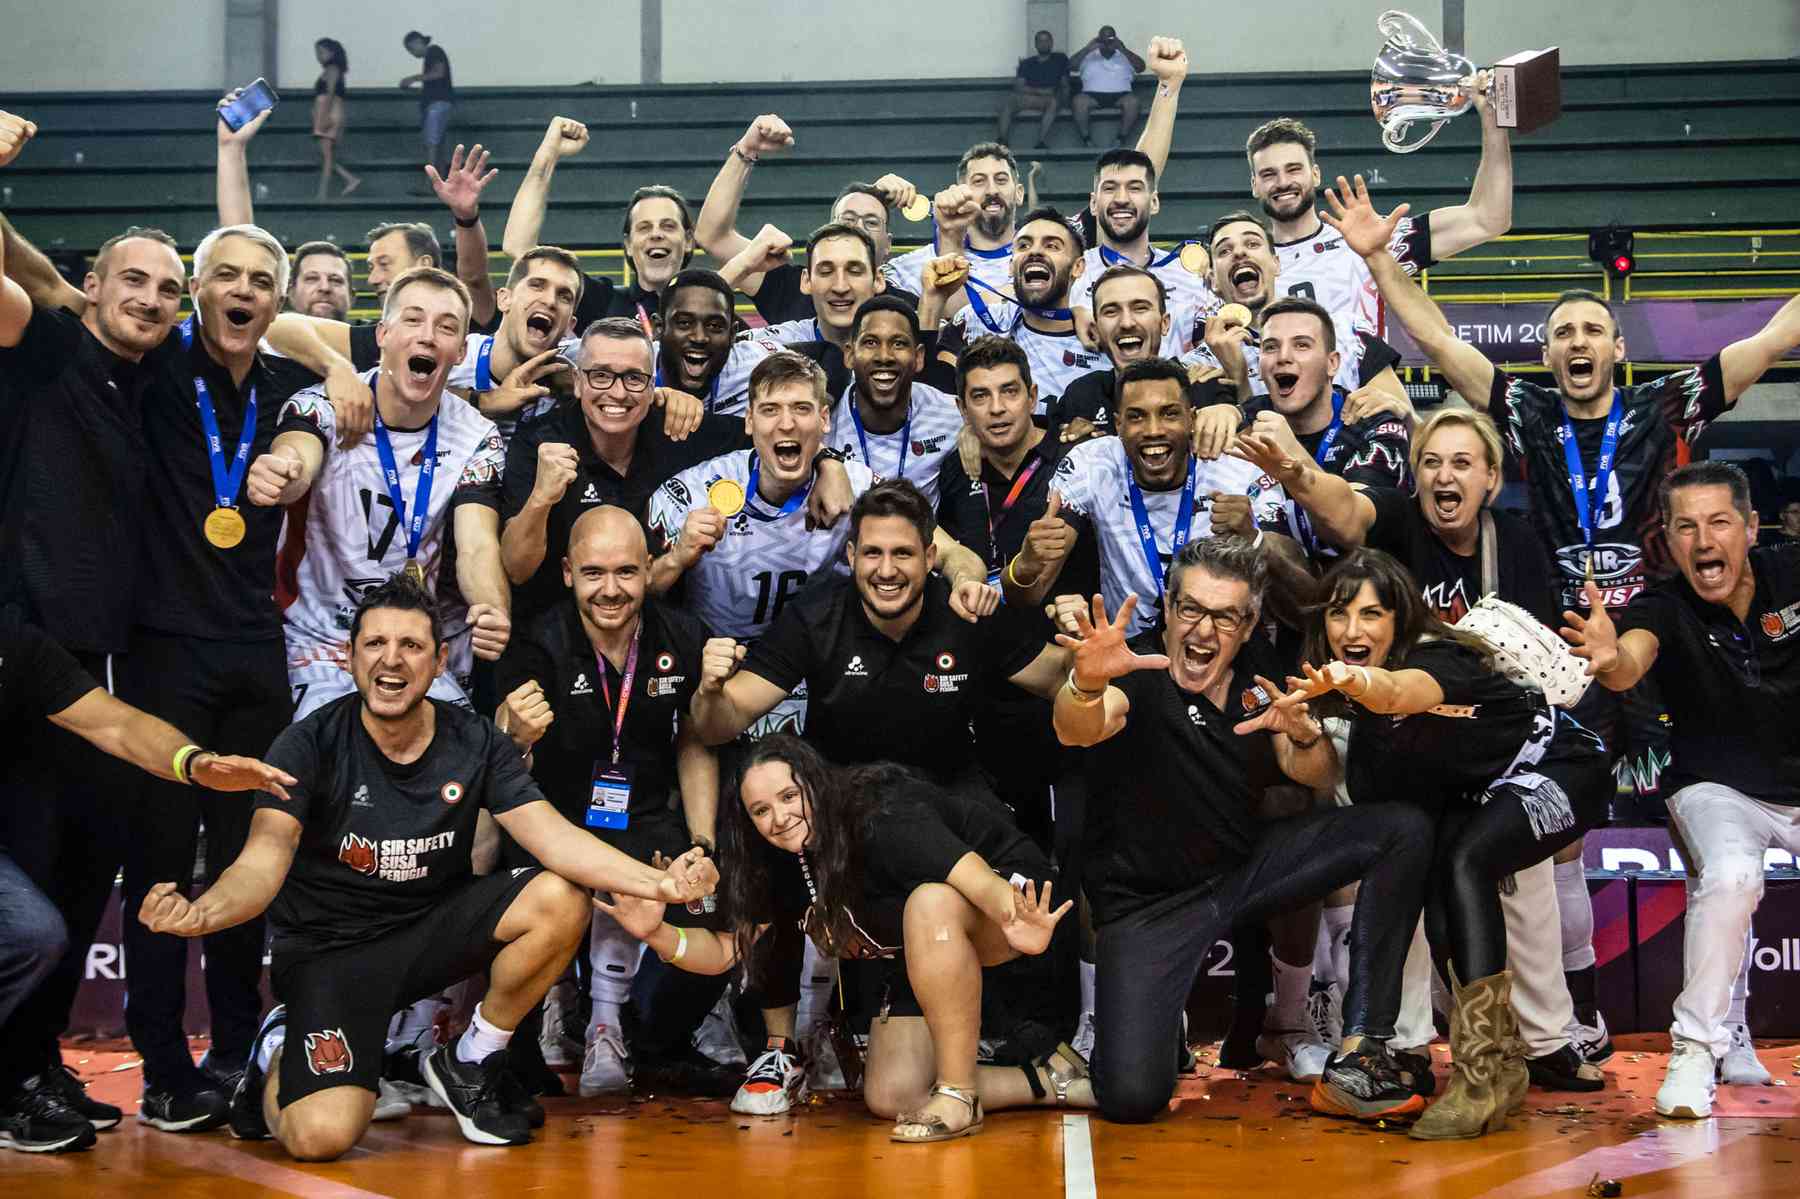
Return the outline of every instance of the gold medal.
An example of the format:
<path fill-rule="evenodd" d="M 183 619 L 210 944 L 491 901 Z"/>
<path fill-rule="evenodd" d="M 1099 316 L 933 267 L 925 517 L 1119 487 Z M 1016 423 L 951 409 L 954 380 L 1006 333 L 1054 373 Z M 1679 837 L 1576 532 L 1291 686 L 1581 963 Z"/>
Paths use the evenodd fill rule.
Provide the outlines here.
<path fill-rule="evenodd" d="M 205 518 L 203 526 L 204 533 L 210 544 L 220 549 L 231 549 L 241 543 L 246 533 L 246 524 L 240 512 L 234 508 L 216 507 Z"/>
<path fill-rule="evenodd" d="M 423 591 L 426 585 L 426 580 L 424 568 L 416 559 L 408 559 L 403 567 L 403 574 Z"/>
<path fill-rule="evenodd" d="M 723 516 L 727 518 L 735 516 L 743 509 L 745 502 L 745 490 L 739 483 L 729 479 L 719 479 L 710 486 L 707 493 L 708 503 Z"/>
<path fill-rule="evenodd" d="M 1215 318 L 1227 326 L 1249 326 L 1251 319 L 1251 312 L 1243 303 L 1226 303 L 1215 313 Z"/>
<path fill-rule="evenodd" d="M 1188 243 L 1182 246 L 1179 256 L 1180 264 L 1192 274 L 1199 276 L 1204 275 L 1210 264 L 1210 256 L 1205 248 L 1196 243 Z"/>
<path fill-rule="evenodd" d="M 924 221 L 930 213 L 932 203 L 924 194 L 915 194 L 914 198 L 901 210 L 903 215 L 907 220 L 915 223 Z"/>

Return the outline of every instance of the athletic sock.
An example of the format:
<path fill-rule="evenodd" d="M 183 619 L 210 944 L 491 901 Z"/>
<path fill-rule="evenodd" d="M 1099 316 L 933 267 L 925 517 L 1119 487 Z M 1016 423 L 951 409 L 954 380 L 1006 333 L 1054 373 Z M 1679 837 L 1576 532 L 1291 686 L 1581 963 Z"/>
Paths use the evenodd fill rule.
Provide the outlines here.
<path fill-rule="evenodd" d="M 468 1027 L 457 1043 L 456 1054 L 457 1060 L 466 1063 L 480 1063 L 494 1053 L 505 1049 L 513 1035 L 513 1031 L 501 1029 L 486 1021 L 481 1004 L 477 1004 Z"/>
<path fill-rule="evenodd" d="M 1553 869 L 1562 938 L 1564 972 L 1569 973 L 1595 966 L 1596 958 L 1592 945 L 1594 925 L 1591 897 L 1586 883 L 1584 866 L 1580 860 L 1556 864 Z"/>
<path fill-rule="evenodd" d="M 1271 952 L 1270 957 L 1274 982 L 1274 1001 L 1268 1012 L 1264 1027 L 1273 1031 L 1292 1032 L 1307 1030 L 1311 1027 L 1307 1012 L 1307 1001 L 1311 986 L 1312 972 L 1311 962 L 1304 965 L 1290 965 Z"/>
<path fill-rule="evenodd" d="M 261 1041 L 257 1048 L 256 1061 L 259 1069 L 267 1074 L 274 1055 L 281 1050 L 285 1041 L 286 1027 L 284 1023 L 271 1030 Z"/>
<path fill-rule="evenodd" d="M 621 1008 L 628 999 L 644 946 L 608 917 L 597 913 L 592 923 L 590 934 L 590 959 L 592 967 L 590 990 L 593 1002 L 589 1030 L 601 1025 L 620 1028 Z"/>
<path fill-rule="evenodd" d="M 1325 907 L 1322 912 L 1321 927 L 1329 937 L 1329 974 L 1324 980 L 1337 983 L 1341 989 L 1347 989 L 1349 962 L 1348 940 L 1354 913 L 1354 904 L 1334 907 Z"/>

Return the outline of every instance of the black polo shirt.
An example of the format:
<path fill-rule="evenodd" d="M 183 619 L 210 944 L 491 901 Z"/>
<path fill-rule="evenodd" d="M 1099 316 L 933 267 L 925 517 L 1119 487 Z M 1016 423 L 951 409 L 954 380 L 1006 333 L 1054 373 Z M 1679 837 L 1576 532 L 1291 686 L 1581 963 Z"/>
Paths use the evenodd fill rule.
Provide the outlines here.
<path fill-rule="evenodd" d="M 29 619 L 70 650 L 99 654 L 125 652 L 136 607 L 140 549 L 147 523 L 142 496 L 149 482 L 149 456 L 142 409 L 154 371 L 110 353 L 69 311 L 35 308 L 17 346 L 0 349 L 0 386 L 19 436 L 0 512 L 0 599 L 19 604 Z"/>
<path fill-rule="evenodd" d="M 552 804 L 575 824 L 583 824 L 596 767 L 610 765 L 617 706 L 622 696 L 622 672 L 595 652 L 571 600 L 539 616 L 512 639 L 497 666 L 497 686 L 503 697 L 531 679 L 541 686 L 556 719 L 534 748 L 532 774 Z M 621 762 L 633 773 L 628 818 L 635 822 L 654 810 L 666 809 L 676 785 L 675 719 L 686 713 L 700 674 L 701 652 L 709 633 L 688 613 L 646 599 L 641 618 L 642 630 L 635 675 L 621 736 Z"/>
<path fill-rule="evenodd" d="M 0 718 L 10 723 L 21 736 L 28 736 L 23 723 L 63 712 L 99 686 L 71 655 L 44 632 L 20 619 L 15 609 L 0 613 Z"/>
<path fill-rule="evenodd" d="M 673 441 L 663 432 L 664 411 L 650 406 L 638 430 L 637 449 L 627 473 L 623 477 L 599 457 L 579 403 L 571 399 L 538 419 L 520 426 L 509 443 L 501 506 L 502 520 L 511 520 L 524 508 L 536 481 L 538 447 L 545 442 L 571 444 L 580 455 L 577 476 L 548 515 L 545 558 L 531 581 L 514 588 L 514 617 L 525 618 L 552 607 L 568 594 L 561 577 L 561 563 L 574 522 L 588 509 L 603 504 L 625 508 L 643 524 L 650 495 L 664 482 L 689 467 L 750 444 L 742 418 L 708 414 L 686 441 Z"/>
<path fill-rule="evenodd" d="M 658 312 L 658 293 L 639 287 L 635 282 L 629 285 L 623 284 L 607 275 L 585 275 L 584 291 L 576 306 L 573 329 L 577 337 L 594 320 L 610 317 L 628 317 L 642 321 L 655 317 Z"/>
<path fill-rule="evenodd" d="M 257 641 L 282 637 L 282 618 L 273 596 L 277 545 L 285 514 L 284 509 L 250 504 L 240 480 L 235 503 L 247 526 L 243 541 L 228 550 L 213 546 L 204 535 L 204 521 L 217 504 L 206 435 L 197 400 L 196 378 L 204 381 L 212 401 L 227 467 L 243 433 L 248 399 L 253 390 L 258 404 L 249 461 L 267 452 L 276 436 L 280 412 L 299 377 L 273 374 L 259 355 L 240 386 L 209 353 L 197 329 L 185 346 L 179 329 L 148 357 L 156 378 L 146 398 L 145 433 L 150 448 L 152 475 L 144 505 L 152 534 L 144 541 L 144 572 L 138 592 L 137 624 L 160 632 L 218 641 Z"/>
<path fill-rule="evenodd" d="M 1466 557 L 1451 550 L 1435 533 L 1420 508 L 1416 497 L 1392 488 L 1372 487 L 1364 491 L 1376 508 L 1375 520 L 1365 536 L 1365 544 L 1397 557 L 1420 585 L 1427 603 L 1445 623 L 1456 624 L 1483 595 L 1480 549 Z M 1499 597 L 1530 612 L 1550 628 L 1561 626 L 1554 569 L 1549 552 L 1531 522 L 1504 510 L 1492 509 L 1497 541 L 1496 565 Z"/>
<path fill-rule="evenodd" d="M 937 573 L 927 578 L 921 612 L 913 625 L 897 643 L 873 627 L 853 579 L 838 577 L 816 581 L 791 600 L 750 652 L 743 668 L 790 692 L 804 680 L 808 688 L 807 736 L 829 759 L 845 765 L 887 760 L 911 766 L 943 783 L 965 774 L 974 760 L 970 720 L 992 690 L 1008 686 L 1007 680 L 1034 660 L 1045 647 L 1044 640 L 1023 627 L 1008 609 L 971 624 L 949 610 L 950 584 Z"/>
<path fill-rule="evenodd" d="M 1788 544 L 1751 549 L 1749 563 L 1756 584 L 1747 619 L 1740 622 L 1728 608 L 1702 601 L 1680 574 L 1640 591 L 1617 619 L 1619 631 L 1642 628 L 1656 635 L 1660 648 L 1650 673 L 1664 698 L 1674 725 L 1671 740 L 1672 762 L 1664 776 L 1665 794 L 1699 782 L 1721 783 L 1757 800 L 1791 806 L 1800 805 L 1800 583 L 1800 545 Z"/>
<path fill-rule="evenodd" d="M 1259 634 L 1239 648 L 1223 712 L 1204 696 L 1179 690 L 1167 670 L 1139 670 L 1111 681 L 1130 700 L 1129 720 L 1117 735 L 1085 751 L 1084 762 L 1094 800 L 1088 807 L 1084 846 L 1084 886 L 1099 925 L 1119 919 L 1162 898 L 1215 880 L 1247 859 L 1259 835 L 1258 802 L 1268 786 L 1288 781 L 1276 763 L 1271 734 L 1238 735 L 1233 727 L 1265 706 L 1256 690 L 1255 675 L 1285 680 L 1292 666 Z M 1147 630 L 1128 643 L 1140 654 L 1162 654 L 1161 634 Z"/>

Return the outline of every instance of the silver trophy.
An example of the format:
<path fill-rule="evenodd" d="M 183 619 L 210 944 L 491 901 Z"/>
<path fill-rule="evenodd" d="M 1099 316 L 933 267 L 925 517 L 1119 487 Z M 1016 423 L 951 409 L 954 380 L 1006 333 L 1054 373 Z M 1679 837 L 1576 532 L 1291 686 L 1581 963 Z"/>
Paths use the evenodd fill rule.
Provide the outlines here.
<path fill-rule="evenodd" d="M 1387 10 L 1376 21 L 1385 40 L 1371 71 L 1371 108 L 1383 128 L 1383 142 L 1390 151 L 1409 154 L 1427 144 L 1449 120 L 1473 109 L 1477 70 L 1470 59 L 1447 50 L 1417 18 L 1398 10 Z M 1560 112 L 1559 54 L 1556 48 L 1513 55 L 1494 66 L 1489 93 L 1499 126 L 1526 133 L 1547 124 Z M 1404 140 L 1413 122 L 1431 122 L 1424 135 L 1411 142 Z"/>

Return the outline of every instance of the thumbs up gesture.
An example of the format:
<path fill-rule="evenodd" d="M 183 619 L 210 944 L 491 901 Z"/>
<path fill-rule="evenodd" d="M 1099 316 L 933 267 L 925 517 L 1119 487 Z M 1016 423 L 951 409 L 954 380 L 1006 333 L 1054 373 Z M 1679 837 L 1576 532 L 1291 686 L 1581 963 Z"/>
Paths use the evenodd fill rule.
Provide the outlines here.
<path fill-rule="evenodd" d="M 1036 579 L 1044 570 L 1060 563 L 1068 554 L 1074 545 L 1075 531 L 1060 515 L 1061 498 L 1059 493 L 1051 490 L 1044 514 L 1029 525 L 1021 551 L 1018 575 Z"/>

